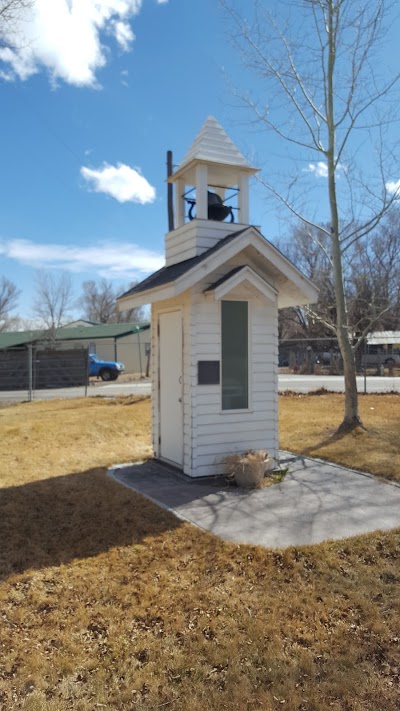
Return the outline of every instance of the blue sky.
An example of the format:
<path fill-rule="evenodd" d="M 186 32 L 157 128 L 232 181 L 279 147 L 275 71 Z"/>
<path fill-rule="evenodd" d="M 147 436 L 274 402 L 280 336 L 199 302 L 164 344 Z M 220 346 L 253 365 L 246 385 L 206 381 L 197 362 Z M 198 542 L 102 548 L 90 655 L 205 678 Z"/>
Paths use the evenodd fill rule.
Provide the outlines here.
<path fill-rule="evenodd" d="M 257 85 L 247 78 L 227 35 L 226 23 L 217 0 L 95 0 L 37 0 L 35 11 L 19 29 L 20 51 L 0 50 L 0 158 L 0 273 L 15 282 L 21 290 L 18 314 L 30 319 L 36 270 L 67 271 L 72 275 L 77 297 L 83 280 L 104 277 L 116 280 L 117 285 L 143 278 L 163 264 L 164 236 L 167 226 L 165 172 L 166 149 L 172 149 L 177 162 L 182 159 L 208 115 L 214 115 L 245 155 L 254 163 L 267 166 L 270 177 L 278 174 L 291 157 L 273 138 L 252 129 L 232 96 L 232 82 L 254 89 Z M 268 238 L 281 237 L 285 231 L 285 213 L 266 202 L 260 186 L 253 186 L 250 216 Z M 291 169 L 303 173 L 320 189 L 325 172 L 305 153 Z M 399 63 L 398 44 L 394 40 L 400 26 L 397 20 L 383 47 L 383 58 L 393 66 Z M 400 178 L 400 174 L 388 176 L 394 183 Z M 244 9 L 246 2 L 235 3 Z"/>

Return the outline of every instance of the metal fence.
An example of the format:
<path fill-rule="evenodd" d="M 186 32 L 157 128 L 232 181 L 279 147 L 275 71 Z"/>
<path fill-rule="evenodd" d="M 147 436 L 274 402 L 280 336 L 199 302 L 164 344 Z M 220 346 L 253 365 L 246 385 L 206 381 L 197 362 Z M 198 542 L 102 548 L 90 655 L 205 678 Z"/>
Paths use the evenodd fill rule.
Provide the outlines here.
<path fill-rule="evenodd" d="M 29 344 L 29 346 L 0 350 L 0 392 L 4 393 L 3 399 L 14 400 L 33 400 L 36 392 L 60 388 L 81 388 L 83 392 L 78 394 L 87 395 L 88 375 L 88 349 L 84 348 L 64 350 L 57 350 L 36 346 Z"/>
<path fill-rule="evenodd" d="M 337 338 L 312 338 L 308 339 L 291 339 L 281 340 L 279 347 L 279 367 L 288 368 L 291 372 L 303 374 L 343 375 L 343 362 L 340 352 Z M 393 377 L 400 377 L 400 350 L 387 347 L 365 344 L 356 350 L 356 372 L 361 375 L 380 376 L 389 375 Z"/>

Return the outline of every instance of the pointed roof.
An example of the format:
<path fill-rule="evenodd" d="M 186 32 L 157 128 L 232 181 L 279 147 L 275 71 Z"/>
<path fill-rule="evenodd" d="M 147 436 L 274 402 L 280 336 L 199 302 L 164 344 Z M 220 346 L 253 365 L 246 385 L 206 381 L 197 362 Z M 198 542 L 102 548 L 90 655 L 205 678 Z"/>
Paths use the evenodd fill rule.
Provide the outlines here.
<path fill-rule="evenodd" d="M 264 279 L 270 290 L 277 288 L 279 308 L 314 303 L 318 300 L 318 291 L 311 281 L 300 272 L 274 245 L 264 238 L 257 228 L 249 226 L 226 236 L 209 249 L 197 256 L 163 268 L 150 276 L 117 299 L 121 310 L 176 297 L 188 288 L 210 276 L 213 285 L 212 273 L 227 265 L 230 278 L 235 276 L 236 272 L 229 268 L 231 259 L 247 249 L 253 249 L 256 258 L 260 263 L 260 271 L 270 275 L 268 280 Z M 245 264 L 244 274 L 249 279 L 249 270 Z M 260 273 L 254 277 L 260 278 Z M 272 278 L 272 284 L 268 282 Z"/>
<path fill-rule="evenodd" d="M 168 178 L 166 182 L 173 183 L 179 179 L 184 178 L 187 185 L 195 185 L 196 166 L 200 164 L 208 164 L 208 171 L 209 185 L 223 185 L 228 188 L 237 184 L 241 174 L 253 175 L 258 169 L 251 166 L 214 117 L 209 116 L 184 159 L 173 175 Z"/>
<path fill-rule="evenodd" d="M 209 116 L 200 131 L 191 147 L 181 163 L 180 168 L 195 160 L 219 163 L 247 168 L 251 168 L 250 165 L 219 123 L 213 116 Z"/>

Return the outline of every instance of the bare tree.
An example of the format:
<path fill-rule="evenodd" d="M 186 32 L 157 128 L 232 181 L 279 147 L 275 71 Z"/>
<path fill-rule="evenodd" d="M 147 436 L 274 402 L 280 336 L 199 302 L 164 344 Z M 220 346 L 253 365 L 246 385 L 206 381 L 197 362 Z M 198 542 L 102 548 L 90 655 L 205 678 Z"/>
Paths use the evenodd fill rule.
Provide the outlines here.
<path fill-rule="evenodd" d="M 133 284 L 123 289 L 117 289 L 112 283 L 103 278 L 98 282 L 91 280 L 83 282 L 83 293 L 79 303 L 83 308 L 85 317 L 90 320 L 102 323 L 110 323 L 123 322 L 140 321 L 142 317 L 142 309 L 136 308 L 123 312 L 119 312 L 117 308 L 117 297 L 133 286 Z"/>
<path fill-rule="evenodd" d="M 361 335 L 375 329 L 386 330 L 396 330 L 400 325 L 400 210 L 395 206 L 383 219 L 379 227 L 368 237 L 355 242 L 350 249 L 346 251 L 343 262 L 343 277 L 348 317 L 349 329 L 353 336 L 353 343 L 362 344 Z M 280 248 L 298 268 L 312 280 L 319 290 L 319 298 L 317 304 L 311 306 L 282 309 L 279 314 L 279 334 L 281 340 L 336 339 L 336 305 L 332 264 L 326 255 L 329 238 L 319 230 L 300 223 L 289 234 L 287 241 L 279 244 Z M 359 347 L 355 357 L 361 367 L 361 356 Z M 320 248 L 320 244 L 324 246 L 324 250 Z"/>
<path fill-rule="evenodd" d="M 127 323 L 138 322 L 143 321 L 144 317 L 144 309 L 141 307 L 136 307 L 123 311 L 117 310 L 117 321 L 121 323 Z M 137 281 L 132 281 L 126 286 L 118 290 L 117 295 L 119 297 L 127 291 L 132 288 L 137 284 Z"/>
<path fill-rule="evenodd" d="M 0 46 L 3 44 L 15 46 L 16 43 L 11 39 L 18 34 L 18 28 L 20 20 L 24 17 L 27 9 L 32 7 L 34 3 L 34 0 L 0 0 Z"/>
<path fill-rule="evenodd" d="M 8 330 L 11 320 L 10 313 L 16 306 L 20 293 L 15 284 L 3 276 L 0 279 L 0 331 Z"/>
<path fill-rule="evenodd" d="M 249 92 L 243 97 L 258 124 L 274 134 L 275 139 L 282 143 L 285 160 L 301 161 L 302 168 L 287 176 L 262 177 L 261 181 L 269 193 L 305 224 L 320 231 L 326 237 L 327 245 L 314 235 L 332 266 L 336 314 L 335 328 L 344 364 L 345 390 L 345 409 L 343 421 L 338 431 L 348 431 L 361 424 L 358 411 L 355 363 L 355 350 L 365 333 L 354 342 L 345 298 L 344 263 L 346 251 L 375 228 L 399 194 L 399 186 L 392 183 L 397 177 L 398 162 L 394 146 L 388 145 L 388 131 L 395 116 L 396 104 L 392 93 L 400 78 L 400 74 L 391 74 L 387 67 L 382 72 L 376 56 L 385 35 L 384 21 L 391 6 L 384 0 L 356 3 L 352 0 L 302 0 L 284 5 L 279 3 L 276 16 L 269 11 L 270 2 L 255 0 L 246 6 L 252 18 L 246 21 L 235 8 L 235 0 L 221 0 L 232 24 L 234 39 L 249 69 L 260 79 L 255 99 Z M 310 206 L 310 173 L 326 181 L 326 188 Z M 317 201 L 329 216 L 329 228 L 315 217 Z M 368 166 L 364 156 L 368 149 Z M 376 164 L 368 171 L 370 161 Z"/>
<path fill-rule="evenodd" d="M 36 293 L 33 304 L 33 314 L 41 320 L 47 331 L 47 336 L 52 346 L 54 346 L 55 341 L 58 330 L 68 318 L 74 304 L 74 300 L 71 277 L 67 273 L 63 273 L 58 277 L 44 271 L 39 271 L 36 276 Z"/>
<path fill-rule="evenodd" d="M 20 11 L 32 6 L 32 0 L 0 0 L 0 17 L 2 22 L 9 22 L 14 21 L 20 17 Z"/>
<path fill-rule="evenodd" d="M 350 259 L 348 261 L 348 282 L 347 286 L 349 319 L 352 324 L 353 332 L 358 335 L 374 328 L 382 330 L 397 330 L 400 326 L 400 212 L 397 207 L 390 211 L 382 221 L 379 227 L 368 240 L 364 239 L 354 244 L 353 250 L 349 250 Z"/>
<path fill-rule="evenodd" d="M 112 322 L 115 317 L 116 307 L 116 295 L 112 283 L 103 278 L 97 283 L 93 280 L 84 281 L 82 285 L 83 293 L 79 303 L 83 308 L 85 317 L 91 321 L 103 323 L 107 323 Z"/>

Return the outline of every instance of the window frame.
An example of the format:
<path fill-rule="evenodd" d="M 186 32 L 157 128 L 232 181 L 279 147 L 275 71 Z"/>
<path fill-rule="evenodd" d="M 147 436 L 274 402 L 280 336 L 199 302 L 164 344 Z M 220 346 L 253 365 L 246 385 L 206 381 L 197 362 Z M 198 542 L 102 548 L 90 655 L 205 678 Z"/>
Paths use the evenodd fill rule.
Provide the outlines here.
<path fill-rule="evenodd" d="M 221 373 L 220 382 L 220 413 L 225 415 L 245 413 L 249 413 L 253 411 L 252 402 L 252 352 L 251 345 L 252 323 L 252 310 L 251 306 L 252 302 L 248 299 L 244 298 L 228 298 L 220 299 L 219 318 L 220 348 L 220 369 Z M 223 378 L 222 336 L 222 305 L 224 301 L 235 302 L 243 302 L 247 303 L 247 338 L 248 342 L 247 359 L 247 383 L 248 387 L 247 408 L 223 409 L 222 404 Z"/>

